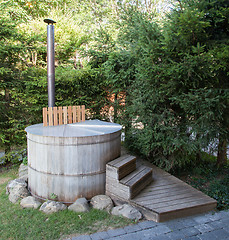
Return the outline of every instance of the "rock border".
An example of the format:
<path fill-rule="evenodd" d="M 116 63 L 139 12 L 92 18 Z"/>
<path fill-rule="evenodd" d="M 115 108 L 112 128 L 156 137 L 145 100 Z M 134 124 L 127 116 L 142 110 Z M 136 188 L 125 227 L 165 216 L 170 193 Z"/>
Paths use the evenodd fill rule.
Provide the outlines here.
<path fill-rule="evenodd" d="M 17 204 L 20 202 L 20 206 L 23 208 L 29 208 L 38 209 L 44 213 L 49 214 L 60 211 L 65 210 L 73 211 L 78 213 L 83 212 L 89 212 L 91 208 L 102 210 L 104 210 L 113 215 L 122 216 L 129 219 L 133 220 L 138 221 L 143 218 L 142 213 L 134 207 L 128 204 L 126 204 L 115 206 L 113 200 L 109 196 L 105 195 L 98 195 L 94 196 L 90 201 L 85 198 L 81 198 L 77 199 L 74 203 L 68 206 L 63 203 L 56 201 L 52 200 L 48 200 L 42 203 L 40 200 L 31 195 L 28 189 L 28 167 L 22 163 L 19 168 L 19 178 L 12 180 L 7 184 L 6 189 L 6 194 L 9 195 L 9 199 L 12 203 Z"/>

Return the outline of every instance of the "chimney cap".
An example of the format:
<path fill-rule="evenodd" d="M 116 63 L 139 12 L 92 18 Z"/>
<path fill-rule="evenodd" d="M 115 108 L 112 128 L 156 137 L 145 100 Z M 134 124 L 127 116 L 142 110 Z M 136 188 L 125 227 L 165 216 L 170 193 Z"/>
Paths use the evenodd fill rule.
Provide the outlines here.
<path fill-rule="evenodd" d="M 44 22 L 49 24 L 53 24 L 56 23 L 54 20 L 50 19 L 44 19 Z"/>

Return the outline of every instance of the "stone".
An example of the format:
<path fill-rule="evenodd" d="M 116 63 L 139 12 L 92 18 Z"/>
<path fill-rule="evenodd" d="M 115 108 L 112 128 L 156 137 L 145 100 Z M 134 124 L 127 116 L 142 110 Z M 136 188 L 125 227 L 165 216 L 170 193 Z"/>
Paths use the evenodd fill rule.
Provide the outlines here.
<path fill-rule="evenodd" d="M 22 199 L 20 203 L 20 204 L 22 208 L 31 208 L 38 209 L 42 203 L 39 200 L 32 196 L 28 196 L 28 197 Z"/>
<path fill-rule="evenodd" d="M 20 179 L 26 181 L 24 182 L 28 182 L 28 174 L 26 174 L 18 178 Z"/>
<path fill-rule="evenodd" d="M 9 199 L 12 203 L 17 203 L 19 200 L 24 198 L 30 195 L 28 189 L 24 186 L 19 184 L 15 186 L 10 190 Z"/>
<path fill-rule="evenodd" d="M 124 204 L 124 205 L 117 206 L 112 209 L 111 213 L 112 215 L 116 215 L 120 216 L 120 215 L 133 220 L 140 220 L 142 218 L 142 214 L 135 208 L 132 206 L 128 204 Z"/>
<path fill-rule="evenodd" d="M 27 174 L 28 174 L 28 166 L 23 164 L 24 163 L 22 163 L 19 168 L 18 175 L 19 173 L 19 177 L 21 177 Z"/>
<path fill-rule="evenodd" d="M 90 202 L 93 208 L 101 210 L 106 210 L 104 211 L 110 212 L 111 210 L 114 206 L 113 202 L 109 196 L 103 195 L 96 195 L 98 196 L 94 196 L 91 200 L 91 202 Z"/>
<path fill-rule="evenodd" d="M 41 206 L 39 210 L 44 212 L 48 214 L 60 211 L 67 209 L 66 205 L 60 202 L 58 202 L 49 200 L 45 202 L 41 205 Z"/>
<path fill-rule="evenodd" d="M 23 164 L 24 163 L 22 163 L 19 168 L 19 174 L 18 172 L 19 176 L 19 179 L 22 179 L 26 181 L 27 183 L 28 181 L 28 166 Z"/>
<path fill-rule="evenodd" d="M 68 207 L 68 211 L 69 210 L 77 212 L 89 212 L 90 210 L 90 208 L 88 202 L 86 198 L 80 198 L 78 199 L 72 204 Z"/>
<path fill-rule="evenodd" d="M 6 189 L 6 194 L 9 195 L 11 191 L 16 185 L 20 185 L 26 187 L 27 187 L 27 184 L 25 180 L 21 179 L 16 179 L 12 180 L 7 184 Z"/>

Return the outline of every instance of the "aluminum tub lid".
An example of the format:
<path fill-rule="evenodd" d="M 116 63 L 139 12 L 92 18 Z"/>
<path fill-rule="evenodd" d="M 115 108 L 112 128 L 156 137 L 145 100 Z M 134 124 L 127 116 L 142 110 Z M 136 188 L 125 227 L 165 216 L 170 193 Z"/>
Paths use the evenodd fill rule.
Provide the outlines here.
<path fill-rule="evenodd" d="M 86 120 L 85 122 L 81 122 L 77 123 L 63 125 L 53 126 L 44 127 L 43 124 L 37 124 L 27 127 L 25 130 L 27 133 L 37 135 L 43 136 L 64 137 L 83 137 L 92 136 L 103 135 L 113 133 L 121 130 L 122 126 L 118 124 L 97 120 Z"/>

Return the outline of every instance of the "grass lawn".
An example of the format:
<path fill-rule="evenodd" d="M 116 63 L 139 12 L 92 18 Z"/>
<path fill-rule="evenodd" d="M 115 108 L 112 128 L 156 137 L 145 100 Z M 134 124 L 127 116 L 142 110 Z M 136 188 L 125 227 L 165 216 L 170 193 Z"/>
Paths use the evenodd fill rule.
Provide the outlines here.
<path fill-rule="evenodd" d="M 124 218 L 110 215 L 106 212 L 93 209 L 88 213 L 77 213 L 67 210 L 48 215 L 38 210 L 28 209 L 22 209 L 19 204 L 12 204 L 8 199 L 8 197 L 5 193 L 5 188 L 9 180 L 17 178 L 18 166 L 15 166 L 8 169 L 0 169 L 0 240 L 13 239 L 21 240 L 30 239 L 28 240 L 47 239 L 51 240 L 56 239 L 64 239 L 68 237 L 76 236 L 82 234 L 92 233 L 109 229 L 121 227 L 132 223 L 134 222 Z"/>

